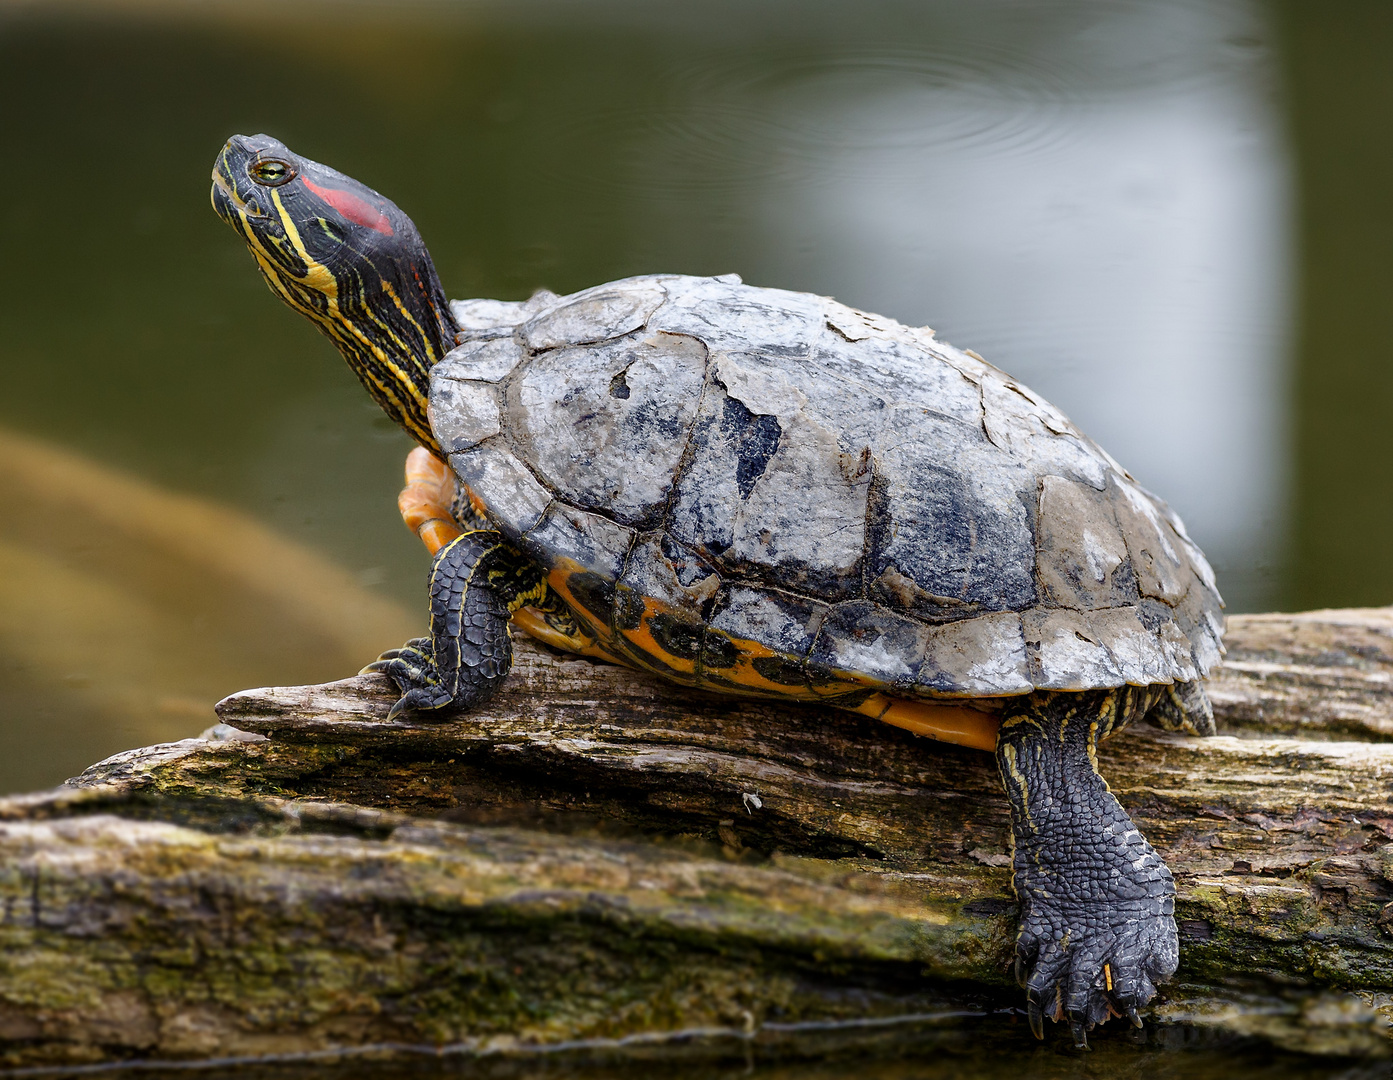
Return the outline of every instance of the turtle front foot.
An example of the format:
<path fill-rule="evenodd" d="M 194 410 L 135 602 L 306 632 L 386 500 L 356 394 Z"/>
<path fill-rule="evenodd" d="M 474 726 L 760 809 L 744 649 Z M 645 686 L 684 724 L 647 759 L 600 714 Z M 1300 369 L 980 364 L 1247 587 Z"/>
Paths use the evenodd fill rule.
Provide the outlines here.
<path fill-rule="evenodd" d="M 1140 1028 L 1138 1012 L 1178 967 L 1179 945 L 1174 916 L 1175 885 L 1171 873 L 1122 808 L 1096 770 L 1095 746 L 1099 731 L 1108 731 L 1129 708 L 1126 690 L 1032 694 L 1004 718 L 998 738 L 997 760 L 1012 808 L 1014 886 L 1023 908 L 1016 950 L 1016 975 L 1027 991 L 1029 1021 L 1034 1034 L 1043 1039 L 1043 1018 L 1068 1022 L 1076 1047 L 1087 1048 L 1086 1031 L 1112 1017 L 1125 1017 Z"/>
<path fill-rule="evenodd" d="M 456 537 L 437 552 L 430 573 L 430 637 L 412 639 L 399 649 L 389 650 L 362 671 L 385 673 L 395 681 L 403 696 L 390 709 L 389 720 L 406 713 L 425 713 L 452 705 L 462 707 L 482 701 L 496 689 L 511 667 L 510 606 L 528 602 L 546 591 L 539 570 L 522 563 L 496 532 L 470 531 Z"/>
<path fill-rule="evenodd" d="M 358 674 L 381 673 L 391 678 L 403 696 L 390 709 L 387 720 L 395 720 L 404 713 L 437 710 L 452 703 L 453 695 L 446 689 L 434 662 L 431 641 L 427 638 L 415 638 L 407 642 L 403 647 L 386 651 L 375 661 L 365 666 Z"/>

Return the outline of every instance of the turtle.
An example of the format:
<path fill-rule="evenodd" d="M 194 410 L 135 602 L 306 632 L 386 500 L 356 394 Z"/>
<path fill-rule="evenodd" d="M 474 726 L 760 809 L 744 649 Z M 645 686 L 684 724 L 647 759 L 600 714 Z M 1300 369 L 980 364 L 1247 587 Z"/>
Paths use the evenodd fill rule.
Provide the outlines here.
<path fill-rule="evenodd" d="M 393 202 L 363 184 L 260 135 L 231 137 L 214 162 L 212 206 L 248 245 L 272 291 L 327 334 L 380 407 L 420 445 L 409 454 L 400 512 L 430 550 L 429 634 L 386 652 L 365 669 L 387 674 L 401 692 L 390 716 L 452 716 L 494 691 L 512 664 L 511 624 L 549 645 L 715 692 L 851 710 L 922 735 L 994 753 L 1011 812 L 1013 883 L 1021 906 L 1015 958 L 1032 1032 L 1043 1038 L 1043 1018 L 1067 1022 L 1077 1046 L 1094 1025 L 1122 1015 L 1133 1021 L 1179 964 L 1172 875 L 1097 772 L 1096 743 L 1143 716 L 1171 731 L 1215 732 L 1204 679 L 1223 656 L 1223 606 L 1211 568 L 1178 517 L 1051 404 L 980 357 L 918 329 L 811 294 L 747 285 L 737 276 L 641 275 L 562 296 L 541 290 L 525 301 L 448 300 L 416 226 Z"/>

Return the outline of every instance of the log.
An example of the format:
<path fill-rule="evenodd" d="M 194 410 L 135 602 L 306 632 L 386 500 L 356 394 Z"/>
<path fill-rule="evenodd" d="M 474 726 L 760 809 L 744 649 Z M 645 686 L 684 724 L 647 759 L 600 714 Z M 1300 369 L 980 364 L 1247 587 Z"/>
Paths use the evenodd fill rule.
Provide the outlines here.
<path fill-rule="evenodd" d="M 1016 910 L 1010 887 L 1008 809 L 989 755 L 926 741 L 849 713 L 718 698 L 519 641 L 515 674 L 485 706 L 444 723 L 386 722 L 392 689 L 380 676 L 236 694 L 217 705 L 222 723 L 201 738 L 127 752 L 100 763 L 55 792 L 0 801 L 0 1066 L 118 1060 L 450 1052 L 464 1055 L 808 1053 L 835 1048 L 939 1044 L 984 1030 L 1003 1043 L 1029 1040 L 1009 971 Z M 1156 1046 L 1198 1037 L 1256 1039 L 1302 1053 L 1393 1056 L 1393 608 L 1231 618 L 1228 659 L 1210 683 L 1222 734 L 1197 740 L 1138 725 L 1099 749 L 1103 775 L 1176 874 L 1182 967 L 1145 1015 Z M 1129 1036 L 1114 1023 L 1094 1034 L 1105 1053 Z"/>

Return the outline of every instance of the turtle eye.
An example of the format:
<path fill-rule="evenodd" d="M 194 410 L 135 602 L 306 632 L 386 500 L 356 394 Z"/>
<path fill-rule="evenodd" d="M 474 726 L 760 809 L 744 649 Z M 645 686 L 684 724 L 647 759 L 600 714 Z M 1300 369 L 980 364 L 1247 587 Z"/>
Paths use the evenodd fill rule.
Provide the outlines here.
<path fill-rule="evenodd" d="M 254 162 L 248 168 L 249 175 L 254 182 L 266 186 L 279 186 L 293 178 L 295 174 L 294 168 L 288 163 L 275 159 L 262 159 Z"/>

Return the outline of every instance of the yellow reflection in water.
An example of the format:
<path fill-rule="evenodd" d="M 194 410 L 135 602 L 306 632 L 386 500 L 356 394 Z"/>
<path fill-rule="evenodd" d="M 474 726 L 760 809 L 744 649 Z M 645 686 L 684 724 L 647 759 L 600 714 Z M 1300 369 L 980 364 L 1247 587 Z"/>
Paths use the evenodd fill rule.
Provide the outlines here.
<path fill-rule="evenodd" d="M 235 510 L 154 486 L 146 481 L 49 443 L 0 429 L 0 738 L 0 791 L 54 783 L 102 756 L 130 746 L 194 735 L 213 721 L 212 702 L 247 686 L 326 680 L 351 674 L 381 651 L 421 631 L 426 616 L 364 588 L 353 574 Z M 55 741 L 64 751 L 54 760 Z"/>

